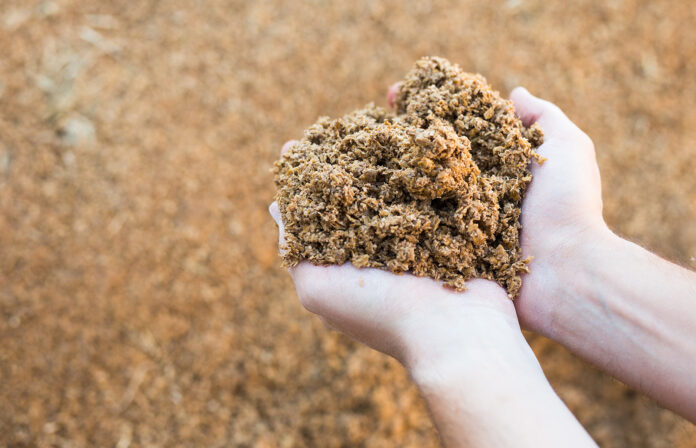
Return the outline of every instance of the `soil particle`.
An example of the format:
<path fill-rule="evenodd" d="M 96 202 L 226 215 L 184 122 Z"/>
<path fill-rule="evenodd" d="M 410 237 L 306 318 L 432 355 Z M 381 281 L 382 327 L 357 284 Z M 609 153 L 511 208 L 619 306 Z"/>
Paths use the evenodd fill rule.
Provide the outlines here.
<path fill-rule="evenodd" d="M 535 150 L 543 140 L 542 131 L 535 125 L 525 128 L 516 116 L 511 102 L 502 98 L 480 75 L 466 73 L 457 65 L 439 57 L 427 57 L 418 61 L 402 83 L 396 100 L 397 114 L 370 105 L 338 119 L 322 118 L 305 132 L 304 138 L 292 147 L 276 164 L 277 199 L 285 227 L 284 265 L 292 267 L 304 259 L 316 264 L 341 264 L 349 262 L 358 267 L 372 267 L 432 277 L 458 290 L 465 290 L 465 280 L 478 277 L 494 280 L 506 288 L 512 299 L 521 287 L 520 274 L 526 272 L 528 259 L 523 259 L 519 242 L 521 201 L 532 176 L 528 168 L 531 161 L 542 162 Z"/>

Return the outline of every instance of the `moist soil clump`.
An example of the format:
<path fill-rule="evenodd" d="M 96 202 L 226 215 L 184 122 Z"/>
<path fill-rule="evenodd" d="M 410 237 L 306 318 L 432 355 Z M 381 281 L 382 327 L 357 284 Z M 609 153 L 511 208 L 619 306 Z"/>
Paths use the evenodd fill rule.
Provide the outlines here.
<path fill-rule="evenodd" d="M 277 161 L 275 170 L 276 198 L 283 218 L 285 243 L 282 257 L 285 266 L 293 266 L 304 260 L 321 265 L 351 263 L 357 267 L 371 267 L 435 278 L 458 290 L 464 290 L 466 279 L 477 278 L 496 280 L 513 299 L 521 286 L 520 275 L 528 270 L 528 259 L 523 259 L 520 246 L 520 206 L 525 190 L 532 178 L 529 168 L 531 161 L 542 162 L 536 151 L 544 137 L 538 126 L 525 127 L 516 116 L 512 103 L 493 91 L 483 76 L 464 72 L 459 66 L 441 58 L 429 57 L 418 61 L 401 84 L 396 100 L 396 115 L 372 104 L 338 119 L 321 118 L 305 132 L 304 137 Z"/>

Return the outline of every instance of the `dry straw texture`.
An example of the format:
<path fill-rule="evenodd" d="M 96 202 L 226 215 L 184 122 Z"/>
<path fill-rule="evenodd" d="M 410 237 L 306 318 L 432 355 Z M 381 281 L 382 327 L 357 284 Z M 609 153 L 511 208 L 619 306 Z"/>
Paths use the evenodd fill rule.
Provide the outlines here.
<path fill-rule="evenodd" d="M 506 288 L 510 297 L 515 297 L 521 285 L 520 274 L 527 271 L 527 258 L 523 260 L 519 241 L 521 200 L 532 177 L 527 165 L 541 159 L 534 151 L 542 141 L 542 131 L 535 125 L 526 129 L 516 116 L 511 102 L 492 90 L 483 77 L 466 73 L 459 67 L 442 58 L 430 57 L 419 60 L 403 82 L 396 101 L 397 115 L 371 105 L 339 119 L 321 118 L 276 164 L 277 199 L 285 228 L 284 263 L 289 267 L 306 260 L 316 264 L 340 264 L 350 262 L 357 267 L 377 267 L 398 273 L 409 271 L 420 276 L 429 276 L 459 290 L 465 290 L 465 280 L 478 277 L 495 280 Z"/>

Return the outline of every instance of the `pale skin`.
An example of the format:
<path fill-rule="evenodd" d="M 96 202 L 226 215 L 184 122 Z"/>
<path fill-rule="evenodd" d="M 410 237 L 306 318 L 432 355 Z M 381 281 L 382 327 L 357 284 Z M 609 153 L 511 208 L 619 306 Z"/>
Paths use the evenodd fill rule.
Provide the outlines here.
<path fill-rule="evenodd" d="M 509 301 L 504 290 L 494 282 L 478 279 L 468 281 L 466 292 L 453 292 L 432 279 L 390 273 L 376 269 L 358 269 L 350 265 L 320 267 L 304 262 L 289 270 L 304 308 L 318 315 L 328 326 L 401 361 L 421 390 L 444 445 L 494 447 L 595 446 L 594 442 L 551 388 L 523 335 L 519 325 L 557 341 L 590 362 L 696 423 L 696 274 L 664 260 L 612 233 L 603 220 L 600 178 L 592 141 L 555 106 L 518 87 L 510 96 L 524 124 L 539 123 L 546 136 L 539 152 L 548 159 L 544 166 L 531 165 L 534 177 L 523 202 L 521 245 L 525 256 L 534 256 L 517 300 Z M 281 246 L 283 233 L 279 210 L 274 202 L 269 209 L 280 228 Z M 398 88 L 395 84 L 386 95 L 392 105 Z M 283 152 L 292 147 L 292 141 L 283 146 Z"/>

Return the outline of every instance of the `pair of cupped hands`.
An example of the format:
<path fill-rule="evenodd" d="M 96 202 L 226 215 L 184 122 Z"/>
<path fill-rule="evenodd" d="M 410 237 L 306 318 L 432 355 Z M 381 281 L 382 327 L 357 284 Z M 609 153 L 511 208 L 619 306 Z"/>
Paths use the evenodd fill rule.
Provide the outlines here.
<path fill-rule="evenodd" d="M 525 126 L 537 123 L 542 129 L 546 138 L 537 151 L 548 160 L 542 165 L 531 164 L 533 178 L 522 203 L 521 247 L 524 257 L 533 257 L 517 298 L 512 302 L 501 286 L 489 280 L 473 279 L 467 282 L 467 291 L 459 292 L 447 289 L 435 280 L 406 274 L 398 275 L 380 269 L 357 269 L 349 263 L 339 266 L 316 266 L 306 261 L 289 270 L 302 305 L 320 317 L 326 325 L 397 359 L 416 377 L 431 374 L 433 366 L 443 366 L 437 373 L 445 376 L 453 359 L 474 369 L 478 359 L 490 356 L 491 352 L 501 357 L 528 359 L 529 350 L 521 335 L 521 327 L 547 335 L 553 326 L 559 293 L 568 283 L 581 252 L 583 241 L 608 230 L 602 218 L 601 184 L 592 141 L 556 106 L 533 95 L 519 86 L 510 94 L 517 113 Z M 281 248 L 283 241 L 283 223 L 275 201 L 269 209 L 279 228 Z M 387 99 L 392 107 L 399 85 L 394 85 L 388 90 Z M 291 148 L 294 140 L 283 145 L 281 153 Z M 527 368 L 537 370 L 539 366 L 532 363 Z"/>

